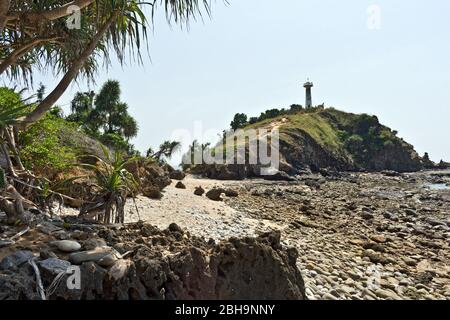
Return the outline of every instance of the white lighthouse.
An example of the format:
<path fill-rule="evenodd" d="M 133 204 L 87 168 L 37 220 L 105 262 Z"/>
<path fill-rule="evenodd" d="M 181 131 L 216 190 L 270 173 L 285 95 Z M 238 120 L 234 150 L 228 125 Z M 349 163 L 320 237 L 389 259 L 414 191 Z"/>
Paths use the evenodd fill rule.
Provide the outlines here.
<path fill-rule="evenodd" d="M 311 88 L 313 87 L 313 83 L 309 81 L 309 78 L 308 80 L 305 84 L 304 82 L 304 87 L 306 90 L 306 95 L 305 108 L 307 109 L 312 108 L 312 97 Z"/>

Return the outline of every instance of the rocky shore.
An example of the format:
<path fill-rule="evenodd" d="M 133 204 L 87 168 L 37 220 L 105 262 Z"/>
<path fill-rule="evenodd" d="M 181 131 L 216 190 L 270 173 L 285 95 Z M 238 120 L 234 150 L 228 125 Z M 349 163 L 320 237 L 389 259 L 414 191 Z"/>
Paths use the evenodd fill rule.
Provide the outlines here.
<path fill-rule="evenodd" d="M 400 174 L 393 172 L 379 173 L 343 174 L 326 177 L 316 177 L 299 183 L 247 184 L 239 198 L 230 200 L 231 206 L 256 218 L 274 221 L 282 231 L 284 243 L 296 247 L 300 254 L 298 266 L 305 280 L 307 297 L 313 299 L 450 299 L 450 188 L 444 188 L 450 182 L 450 172 L 423 172 L 411 174 Z"/>
<path fill-rule="evenodd" d="M 31 230 L 11 243 L 7 240 L 0 243 L 0 299 L 37 299 L 35 273 L 27 261 L 34 258 L 42 275 L 44 288 L 52 288 L 49 299 L 201 299 L 209 298 L 262 299 L 450 299 L 450 204 L 450 171 L 427 171 L 409 174 L 387 171 L 380 173 L 339 173 L 333 172 L 304 176 L 295 181 L 269 181 L 260 179 L 237 181 L 218 181 L 187 176 L 183 181 L 183 188 L 173 183 L 163 190 L 162 199 L 157 200 L 139 196 L 135 205 L 131 200 L 127 205 L 127 224 L 110 226 L 82 224 L 74 217 L 77 211 L 65 207 L 58 217 L 38 216 Z M 53 288 L 55 279 L 62 269 L 71 265 L 81 266 L 83 282 L 89 284 L 80 291 L 70 291 L 63 285 Z M 0 231 L 2 239 L 8 239 L 21 230 L 18 226 L 3 225 Z M 223 190 L 217 199 L 210 190 Z M 275 290 L 267 290 L 266 283 L 272 283 Z"/>

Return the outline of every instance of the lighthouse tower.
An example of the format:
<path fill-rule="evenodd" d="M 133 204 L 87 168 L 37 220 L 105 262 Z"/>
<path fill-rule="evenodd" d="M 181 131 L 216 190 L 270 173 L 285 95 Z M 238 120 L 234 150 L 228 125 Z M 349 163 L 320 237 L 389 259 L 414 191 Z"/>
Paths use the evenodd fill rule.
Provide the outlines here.
<path fill-rule="evenodd" d="M 312 108 L 312 97 L 311 88 L 313 87 L 313 83 L 309 81 L 309 78 L 308 80 L 305 84 L 304 82 L 304 87 L 306 90 L 306 97 L 305 108 L 307 109 Z"/>

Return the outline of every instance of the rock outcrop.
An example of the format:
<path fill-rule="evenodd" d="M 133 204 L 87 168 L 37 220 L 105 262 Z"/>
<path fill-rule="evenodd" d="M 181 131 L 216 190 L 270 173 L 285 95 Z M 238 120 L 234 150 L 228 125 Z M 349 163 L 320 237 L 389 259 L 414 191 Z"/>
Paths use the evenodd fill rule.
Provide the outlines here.
<path fill-rule="evenodd" d="M 237 180 L 254 177 L 265 177 L 271 180 L 289 180 L 289 175 L 293 176 L 311 171 L 316 172 L 326 169 L 342 171 L 374 171 L 391 170 L 399 172 L 413 172 L 424 168 L 425 161 L 419 156 L 412 146 L 397 136 L 397 132 L 381 124 L 376 116 L 371 116 L 364 114 L 359 115 L 343 112 L 332 108 L 328 109 L 319 108 L 308 112 L 304 111 L 293 114 L 287 114 L 280 123 L 279 118 L 274 118 L 272 122 L 264 121 L 250 125 L 252 129 L 259 128 L 269 129 L 277 127 L 280 134 L 279 149 L 280 157 L 279 172 L 269 176 L 262 173 L 262 165 L 230 163 L 225 165 L 219 164 L 197 165 L 190 169 L 193 174 L 201 174 L 206 177 L 222 180 Z"/>
<path fill-rule="evenodd" d="M 76 252 L 69 255 L 59 252 L 58 257 L 49 258 L 43 254 L 36 258 L 43 280 L 44 287 L 48 288 L 62 270 L 74 265 L 79 266 L 81 278 L 81 289 L 68 289 L 67 281 L 71 274 L 63 274 L 48 298 L 53 299 L 217 299 L 306 299 L 303 279 L 296 265 L 298 254 L 296 250 L 291 248 L 285 249 L 280 245 L 280 232 L 267 233 L 257 238 L 232 239 L 216 244 L 191 236 L 176 225 L 172 225 L 166 230 L 162 231 L 147 224 L 138 223 L 116 230 L 99 227 L 98 234 L 101 238 L 97 241 L 100 245 L 106 241 L 108 246 L 97 247 L 93 250 Z M 34 256 L 30 251 L 18 251 L 12 255 L 5 257 L 0 264 L 0 299 L 38 299 L 33 271 L 27 261 Z M 78 240 L 84 248 L 90 248 L 95 239 Z M 79 239 L 81 234 L 93 235 L 80 230 L 68 231 L 68 237 L 75 233 Z M 102 262 L 108 254 L 115 256 L 111 263 L 101 266 Z"/>

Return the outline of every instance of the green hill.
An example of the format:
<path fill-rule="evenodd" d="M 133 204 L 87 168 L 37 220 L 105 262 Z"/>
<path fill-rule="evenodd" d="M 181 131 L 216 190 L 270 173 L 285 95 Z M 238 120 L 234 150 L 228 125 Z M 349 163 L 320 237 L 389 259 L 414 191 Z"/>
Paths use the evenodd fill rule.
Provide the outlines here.
<path fill-rule="evenodd" d="M 365 114 L 354 114 L 320 106 L 307 110 L 297 107 L 293 110 L 273 109 L 261 114 L 260 118 L 251 118 L 250 123 L 240 123 L 243 130 L 262 128 L 270 129 L 275 127 L 279 129 L 280 137 L 280 170 L 294 175 L 306 169 L 315 171 L 326 168 L 343 171 L 352 171 L 363 170 L 374 171 L 391 170 L 401 172 L 417 171 L 423 168 L 423 161 L 412 146 L 397 136 L 397 132 L 381 124 L 376 116 Z M 242 178 L 260 175 L 260 166 L 229 164 L 224 166 L 220 165 L 205 165 L 197 166 L 193 171 L 199 173 L 203 173 L 212 178 L 227 179 Z M 222 150 L 222 144 L 220 143 L 214 148 L 216 153 Z"/>
<path fill-rule="evenodd" d="M 348 113 L 332 108 L 316 108 L 311 110 L 304 110 L 291 114 L 287 113 L 272 119 L 266 119 L 248 126 L 245 128 L 253 128 L 266 127 L 275 121 L 280 121 L 280 152 L 288 164 L 297 169 L 307 166 L 320 168 L 325 167 L 330 167 L 342 170 L 393 170 L 402 172 L 407 171 L 416 171 L 422 168 L 420 157 L 411 145 L 407 143 L 401 138 L 397 137 L 397 132 L 381 124 L 376 116 Z"/>

